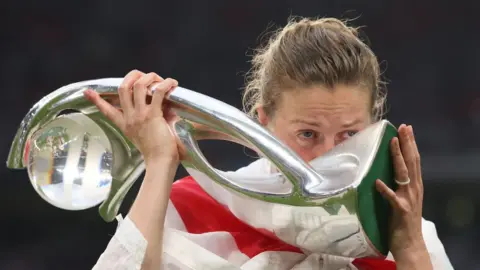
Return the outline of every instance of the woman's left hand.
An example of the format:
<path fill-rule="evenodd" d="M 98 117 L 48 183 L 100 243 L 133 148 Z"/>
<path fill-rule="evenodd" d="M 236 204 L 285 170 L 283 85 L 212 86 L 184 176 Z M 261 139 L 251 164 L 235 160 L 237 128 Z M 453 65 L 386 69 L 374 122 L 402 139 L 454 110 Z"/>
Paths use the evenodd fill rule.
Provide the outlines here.
<path fill-rule="evenodd" d="M 394 258 L 397 263 L 397 269 L 400 269 L 402 264 L 407 268 L 414 269 L 421 265 L 421 269 L 431 269 L 431 264 L 423 237 L 422 229 L 423 186 L 420 157 L 414 136 L 412 127 L 403 124 L 398 129 L 399 137 L 392 138 L 391 145 L 391 151 L 394 164 L 396 180 L 398 184 L 398 189 L 394 191 L 388 187 L 380 180 L 376 180 L 376 189 L 390 202 L 393 211 L 390 223 L 390 249 Z"/>

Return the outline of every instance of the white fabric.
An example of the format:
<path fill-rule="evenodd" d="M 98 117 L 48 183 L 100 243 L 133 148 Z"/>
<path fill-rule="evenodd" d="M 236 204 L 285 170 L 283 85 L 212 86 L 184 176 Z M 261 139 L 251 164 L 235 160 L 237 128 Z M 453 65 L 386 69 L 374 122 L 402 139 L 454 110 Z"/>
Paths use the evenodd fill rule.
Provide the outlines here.
<path fill-rule="evenodd" d="M 191 234 L 187 232 L 181 218 L 172 203 L 169 201 L 165 225 L 163 249 L 162 261 L 162 269 L 169 270 L 202 270 L 231 269 L 254 270 L 258 269 L 285 270 L 316 269 L 323 270 L 353 270 L 357 269 L 352 263 L 353 259 L 313 253 L 301 254 L 290 252 L 263 252 L 254 257 L 250 258 L 239 251 L 232 235 L 226 232 L 213 232 L 201 234 Z M 147 242 L 135 225 L 128 216 L 123 220 L 119 220 L 119 227 L 104 252 L 100 257 L 93 269 L 97 270 L 104 269 L 140 269 L 147 246 Z M 438 238 L 434 224 L 422 219 L 422 228 L 425 240 L 435 269 L 453 269 L 441 242 Z M 269 170 L 267 164 L 257 161 L 237 172 L 254 174 L 260 171 Z M 390 253 L 388 259 L 394 260 Z"/>
<path fill-rule="evenodd" d="M 297 247 L 309 253 L 323 253 L 328 246 L 328 254 L 335 254 L 345 257 L 361 257 L 375 253 L 369 245 L 363 245 L 367 240 L 358 221 L 357 217 L 342 206 L 338 210 L 339 215 L 333 215 L 327 212 L 325 208 L 319 206 L 303 207 L 281 204 L 275 204 L 254 199 L 232 191 L 213 181 L 203 172 L 189 170 L 190 174 L 206 193 L 215 198 L 218 203 L 227 207 L 232 214 L 250 226 L 256 228 L 260 228 L 271 233 L 286 243 Z M 260 159 L 235 172 L 225 172 L 226 178 L 241 177 L 250 178 L 270 175 L 276 171 L 267 159 Z"/>

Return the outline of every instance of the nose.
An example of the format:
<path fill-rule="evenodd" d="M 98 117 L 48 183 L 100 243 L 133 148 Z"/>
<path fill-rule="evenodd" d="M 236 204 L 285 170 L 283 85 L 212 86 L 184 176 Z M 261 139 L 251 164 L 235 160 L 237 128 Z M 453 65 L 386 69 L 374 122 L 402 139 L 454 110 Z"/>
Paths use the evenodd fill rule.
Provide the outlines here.
<path fill-rule="evenodd" d="M 323 141 L 319 144 L 313 148 L 314 159 L 315 158 L 323 155 L 335 147 L 337 143 L 334 137 L 335 136 L 327 136 L 329 137 L 325 137 Z"/>

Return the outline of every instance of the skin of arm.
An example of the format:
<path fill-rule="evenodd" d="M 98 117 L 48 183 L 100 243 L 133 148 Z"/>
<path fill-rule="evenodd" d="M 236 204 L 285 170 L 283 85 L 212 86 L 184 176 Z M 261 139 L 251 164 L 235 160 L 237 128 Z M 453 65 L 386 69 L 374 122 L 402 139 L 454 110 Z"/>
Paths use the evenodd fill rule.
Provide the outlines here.
<path fill-rule="evenodd" d="M 146 173 L 143 182 L 135 200 L 129 212 L 128 216 L 137 227 L 147 241 L 148 245 L 142 266 L 142 270 L 156 269 L 160 269 L 163 239 L 163 234 L 166 212 L 171 188 L 176 171 L 178 167 L 178 161 L 162 157 L 152 158 L 146 162 Z"/>

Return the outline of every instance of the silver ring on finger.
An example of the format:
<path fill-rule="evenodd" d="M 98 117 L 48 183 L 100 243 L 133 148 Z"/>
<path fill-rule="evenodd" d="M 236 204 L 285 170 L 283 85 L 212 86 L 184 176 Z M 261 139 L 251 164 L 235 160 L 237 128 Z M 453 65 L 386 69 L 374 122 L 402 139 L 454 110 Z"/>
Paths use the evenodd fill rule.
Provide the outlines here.
<path fill-rule="evenodd" d="M 401 181 L 400 181 L 396 179 L 395 178 L 395 182 L 399 185 L 404 186 L 404 185 L 408 185 L 410 182 L 411 181 L 409 177 L 408 176 L 405 180 Z"/>
<path fill-rule="evenodd" d="M 149 85 L 149 89 L 152 94 L 153 96 L 153 94 L 157 89 L 157 87 L 162 83 L 160 82 L 157 82 L 153 83 L 150 87 Z"/>

